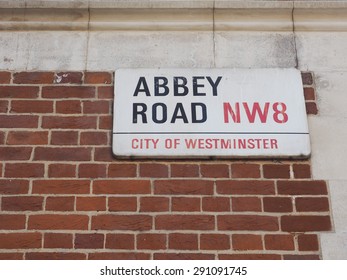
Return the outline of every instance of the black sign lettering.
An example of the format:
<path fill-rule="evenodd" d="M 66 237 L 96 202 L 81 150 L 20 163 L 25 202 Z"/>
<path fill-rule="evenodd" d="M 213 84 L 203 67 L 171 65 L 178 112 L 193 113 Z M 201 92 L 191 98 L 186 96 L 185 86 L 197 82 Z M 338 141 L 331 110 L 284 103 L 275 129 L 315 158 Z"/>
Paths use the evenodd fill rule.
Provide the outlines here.
<path fill-rule="evenodd" d="M 219 84 L 222 78 L 222 76 L 219 76 L 214 83 L 214 81 L 213 81 L 211 77 L 207 76 L 206 78 L 210 84 L 213 90 L 213 96 L 217 96 L 217 87 Z"/>
<path fill-rule="evenodd" d="M 155 91 L 154 95 L 157 96 L 164 96 L 168 95 L 169 91 L 169 88 L 167 87 L 168 81 L 169 80 L 165 77 L 154 77 L 154 87 Z"/>
<path fill-rule="evenodd" d="M 138 82 L 133 96 L 138 96 L 139 91 L 140 92 L 143 92 L 147 95 L 145 96 L 150 96 L 150 92 L 146 81 L 145 77 L 140 77 Z"/>
<path fill-rule="evenodd" d="M 154 103 L 152 107 L 152 118 L 155 123 L 157 123 L 161 124 L 166 122 L 167 120 L 167 106 L 163 103 Z M 161 111 L 161 118 L 158 118 L 158 111 Z M 160 108 L 162 109 L 157 109 Z"/>
<path fill-rule="evenodd" d="M 141 116 L 142 120 L 142 123 L 147 123 L 147 118 L 146 113 L 147 109 L 147 105 L 143 103 L 133 103 L 133 123 L 138 123 L 138 116 Z"/>

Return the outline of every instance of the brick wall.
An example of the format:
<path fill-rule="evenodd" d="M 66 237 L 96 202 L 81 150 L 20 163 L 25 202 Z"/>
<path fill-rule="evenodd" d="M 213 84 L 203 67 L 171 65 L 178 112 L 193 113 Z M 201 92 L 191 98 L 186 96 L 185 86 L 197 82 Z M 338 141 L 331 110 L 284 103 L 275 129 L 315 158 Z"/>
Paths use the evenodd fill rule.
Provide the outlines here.
<path fill-rule="evenodd" d="M 0 76 L 0 259 L 320 259 L 319 232 L 332 230 L 326 181 L 312 179 L 310 161 L 287 160 L 283 161 L 229 160 L 212 161 L 154 160 L 123 161 L 114 159 L 111 152 L 112 109 L 113 95 L 113 74 L 109 72 L 21 72 L 16 73 L 3 71 Z M 312 73 L 302 73 L 308 114 L 317 114 Z"/>

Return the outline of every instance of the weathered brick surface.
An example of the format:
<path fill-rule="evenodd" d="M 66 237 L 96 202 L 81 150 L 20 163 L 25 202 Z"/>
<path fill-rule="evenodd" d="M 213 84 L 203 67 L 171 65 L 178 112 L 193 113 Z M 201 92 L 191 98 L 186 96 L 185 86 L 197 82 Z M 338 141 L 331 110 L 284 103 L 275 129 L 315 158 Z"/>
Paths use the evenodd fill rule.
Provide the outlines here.
<path fill-rule="evenodd" d="M 310 160 L 197 160 L 151 160 L 141 159 L 120 160 L 114 158 L 111 151 L 112 127 L 113 81 L 113 72 L 44 72 L 40 71 L 28 72 L 0 71 L 0 259 L 105 259 L 116 260 L 177 259 L 181 260 L 198 259 L 214 260 L 253 259 L 320 259 L 319 232 L 332 230 L 327 183 L 323 180 L 312 179 Z M 311 114 L 318 114 L 313 73 L 305 72 L 302 76 L 307 111 Z"/>
<path fill-rule="evenodd" d="M 232 237 L 232 246 L 234 250 L 244 251 L 247 250 L 263 250 L 263 245 L 262 236 L 257 234 L 233 234 Z"/>
<path fill-rule="evenodd" d="M 13 83 L 18 84 L 51 84 L 53 81 L 54 73 L 52 72 L 19 72 L 13 74 Z"/>
<path fill-rule="evenodd" d="M 105 248 L 110 249 L 120 249 L 133 250 L 135 247 L 135 235 L 133 234 L 107 234 L 106 237 L 106 241 Z"/>
<path fill-rule="evenodd" d="M 44 234 L 44 248 L 60 248 L 69 249 L 73 248 L 73 234 L 67 233 L 56 233 L 54 232 L 50 233 L 50 232 Z"/>
<path fill-rule="evenodd" d="M 9 84 L 11 80 L 11 72 L 5 71 L 0 71 L 0 84 Z"/>
<path fill-rule="evenodd" d="M 149 234 L 145 233 L 147 234 L 138 234 L 137 237 L 137 247 L 138 249 L 157 250 L 161 250 L 166 249 L 167 237 L 165 234 Z"/>
<path fill-rule="evenodd" d="M 59 72 L 54 74 L 54 83 L 57 84 L 81 84 L 82 82 L 83 77 L 83 73 L 79 72 Z"/>

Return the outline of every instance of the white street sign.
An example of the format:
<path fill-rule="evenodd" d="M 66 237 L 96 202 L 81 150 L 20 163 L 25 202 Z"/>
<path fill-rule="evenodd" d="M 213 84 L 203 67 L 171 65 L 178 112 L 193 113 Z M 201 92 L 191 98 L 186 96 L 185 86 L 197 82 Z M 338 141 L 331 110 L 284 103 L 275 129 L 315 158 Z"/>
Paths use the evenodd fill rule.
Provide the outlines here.
<path fill-rule="evenodd" d="M 300 72 L 295 69 L 120 69 L 115 72 L 115 87 L 113 137 L 113 152 L 115 156 L 124 157 L 204 158 L 217 157 L 231 158 L 250 157 L 308 157 L 310 153 L 310 144 L 302 82 Z"/>

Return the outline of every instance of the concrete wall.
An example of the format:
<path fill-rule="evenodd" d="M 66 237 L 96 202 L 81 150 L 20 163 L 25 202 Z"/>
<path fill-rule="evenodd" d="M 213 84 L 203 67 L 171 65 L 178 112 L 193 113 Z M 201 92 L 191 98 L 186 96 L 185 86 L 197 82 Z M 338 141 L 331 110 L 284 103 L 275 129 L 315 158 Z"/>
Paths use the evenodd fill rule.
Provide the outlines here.
<path fill-rule="evenodd" d="M 347 132 L 346 114 L 345 106 L 347 99 L 345 91 L 347 72 L 347 1 L 162 1 L 30 1 L 0 1 L 0 8 L 8 8 L 0 11 L 0 47 L 0 70 L 76 70 L 107 71 L 122 67 L 248 67 L 256 68 L 267 67 L 298 67 L 299 71 L 314 71 L 318 104 L 319 114 L 309 118 L 312 147 L 313 179 L 323 179 L 328 181 L 330 193 L 334 226 L 333 232 L 321 234 L 320 237 L 323 259 L 347 259 L 347 221 L 346 217 L 347 185 L 347 174 L 344 160 L 347 156 L 346 144 Z M 45 13 L 34 9 L 46 7 Z M 55 7 L 66 8 L 57 13 Z M 44 15 L 54 14 L 54 17 Z"/>

